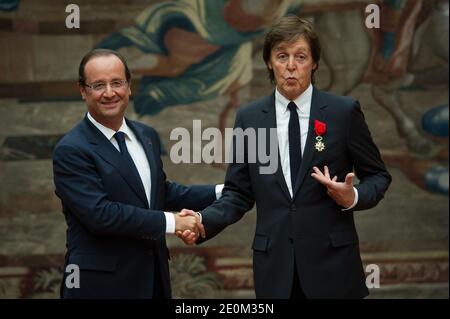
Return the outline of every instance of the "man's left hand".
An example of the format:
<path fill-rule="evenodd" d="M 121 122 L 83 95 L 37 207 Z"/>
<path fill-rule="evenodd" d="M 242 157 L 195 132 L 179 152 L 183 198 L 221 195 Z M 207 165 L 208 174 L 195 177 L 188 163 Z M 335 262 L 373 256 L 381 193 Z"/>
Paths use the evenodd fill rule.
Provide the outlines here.
<path fill-rule="evenodd" d="M 324 165 L 324 172 L 322 173 L 317 167 L 313 167 L 314 172 L 310 175 L 322 184 L 327 187 L 327 194 L 334 199 L 337 204 L 345 208 L 349 207 L 353 204 L 355 197 L 353 186 L 353 177 L 356 175 L 353 173 L 348 173 L 345 178 L 345 182 L 337 182 L 337 176 L 334 176 L 331 180 L 328 167 Z"/>

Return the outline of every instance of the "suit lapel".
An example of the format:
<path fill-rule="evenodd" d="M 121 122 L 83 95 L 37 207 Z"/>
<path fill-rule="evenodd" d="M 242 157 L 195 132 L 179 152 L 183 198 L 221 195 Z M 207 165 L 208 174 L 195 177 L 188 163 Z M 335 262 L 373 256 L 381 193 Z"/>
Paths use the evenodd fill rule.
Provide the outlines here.
<path fill-rule="evenodd" d="M 151 187 L 150 202 L 151 206 L 150 209 L 154 209 L 156 206 L 156 190 L 157 186 L 156 182 L 157 178 L 157 163 L 155 158 L 154 149 L 153 150 L 154 145 L 152 140 L 150 136 L 146 134 L 140 127 L 136 125 L 132 122 L 127 120 L 128 126 L 132 129 L 136 136 L 138 138 L 142 145 L 148 161 L 149 162 L 151 179 Z"/>
<path fill-rule="evenodd" d="M 302 159 L 302 163 L 300 169 L 295 185 L 293 192 L 293 197 L 294 199 L 301 186 L 304 180 L 306 173 L 310 173 L 311 169 L 310 165 L 314 155 L 315 151 L 314 147 L 315 143 L 314 121 L 318 120 L 326 123 L 326 114 L 325 110 L 327 106 L 325 100 L 321 97 L 321 93 L 314 86 L 313 91 L 311 105 L 309 121 L 307 138 L 305 147 Z"/>
<path fill-rule="evenodd" d="M 89 132 L 89 140 L 91 144 L 94 144 L 94 151 L 107 162 L 116 168 L 119 173 L 124 179 L 129 186 L 143 202 L 148 206 L 148 202 L 145 193 L 142 182 L 136 175 L 133 170 L 129 165 L 122 157 L 120 153 L 104 135 L 85 117 L 85 123 Z"/>
<path fill-rule="evenodd" d="M 269 98 L 265 100 L 262 109 L 263 114 L 263 118 L 261 127 L 266 128 L 266 145 L 270 145 L 270 128 L 277 128 L 276 120 L 275 105 L 275 92 Z M 290 202 L 291 198 L 285 179 L 282 169 L 279 151 L 279 147 L 277 147 L 278 167 L 275 173 L 275 176 L 284 194 Z M 278 136 L 277 141 L 278 143 Z"/>

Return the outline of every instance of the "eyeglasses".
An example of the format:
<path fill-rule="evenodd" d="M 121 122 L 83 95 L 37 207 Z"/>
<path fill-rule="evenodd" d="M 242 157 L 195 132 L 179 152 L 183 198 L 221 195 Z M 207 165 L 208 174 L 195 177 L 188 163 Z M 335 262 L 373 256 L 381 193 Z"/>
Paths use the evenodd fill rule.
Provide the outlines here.
<path fill-rule="evenodd" d="M 107 87 L 108 84 L 103 82 L 96 82 L 98 83 L 89 84 L 85 84 L 83 85 L 87 87 L 98 93 L 106 91 Z M 111 82 L 110 81 L 109 85 L 113 90 L 117 90 L 122 89 L 126 87 L 128 83 L 126 80 L 115 80 Z"/>

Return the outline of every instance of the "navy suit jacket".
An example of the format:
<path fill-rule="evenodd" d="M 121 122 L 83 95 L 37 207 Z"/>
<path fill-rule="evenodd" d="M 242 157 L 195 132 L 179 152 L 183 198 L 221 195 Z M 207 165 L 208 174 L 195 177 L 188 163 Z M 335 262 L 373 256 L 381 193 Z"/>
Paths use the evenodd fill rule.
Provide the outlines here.
<path fill-rule="evenodd" d="M 377 148 L 373 141 L 358 102 L 348 97 L 342 97 L 313 89 L 308 135 L 299 173 L 291 198 L 279 161 L 277 171 L 270 175 L 260 174 L 260 167 L 268 164 L 249 162 L 245 153 L 244 163 L 231 163 L 228 168 L 222 197 L 202 212 L 207 238 L 212 238 L 224 228 L 237 221 L 256 204 L 257 218 L 256 230 L 252 247 L 255 292 L 258 298 L 290 298 L 295 259 L 300 282 L 306 296 L 310 298 L 359 298 L 368 295 L 358 244 L 358 237 L 354 222 L 353 211 L 374 207 L 383 197 L 391 181 Z M 331 176 L 337 176 L 339 181 L 344 181 L 346 174 L 354 170 L 360 182 L 356 186 L 359 196 L 358 204 L 351 210 L 345 212 L 327 193 L 326 187 L 311 177 L 312 167 L 316 166 L 322 170 L 325 165 L 329 167 Z M 244 130 L 248 128 L 276 128 L 275 97 L 273 93 L 239 110 L 236 116 L 235 126 Z M 326 150 L 320 151 L 315 149 L 316 136 L 314 130 L 315 119 L 327 124 L 327 130 L 323 137 Z M 267 146 L 264 151 L 267 155 L 271 149 Z M 268 145 L 271 141 L 266 133 Z M 247 139 L 244 148 L 248 149 Z"/>
<path fill-rule="evenodd" d="M 168 261 L 169 253 L 165 239 L 166 220 L 163 211 L 178 211 L 185 207 L 199 211 L 216 200 L 214 186 L 185 186 L 167 181 L 160 156 L 160 140 L 154 129 L 140 123 L 127 120 L 127 123 L 143 146 L 151 171 L 151 207 L 149 207 L 144 189 L 136 176 L 109 140 L 85 117 L 81 122 L 66 135 L 56 146 L 53 156 L 54 180 L 57 195 L 61 200 L 67 224 L 67 250 L 64 270 L 68 264 L 76 264 L 80 270 L 80 288 L 67 288 L 63 277 L 61 295 L 65 298 L 151 298 L 153 294 L 155 264 L 158 266 L 164 297 L 170 298 L 171 294 Z"/>

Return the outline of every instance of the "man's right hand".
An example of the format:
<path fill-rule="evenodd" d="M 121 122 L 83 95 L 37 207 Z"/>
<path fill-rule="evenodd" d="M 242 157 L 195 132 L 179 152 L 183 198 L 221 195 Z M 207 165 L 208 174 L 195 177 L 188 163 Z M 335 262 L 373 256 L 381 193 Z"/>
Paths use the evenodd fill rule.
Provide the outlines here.
<path fill-rule="evenodd" d="M 189 215 L 185 215 L 178 213 L 179 214 L 174 214 L 175 218 L 175 232 L 183 231 L 187 230 L 195 232 L 198 232 L 197 225 L 197 221 L 195 217 Z"/>
<path fill-rule="evenodd" d="M 176 235 L 183 240 L 185 244 L 190 245 L 194 244 L 196 240 L 197 240 L 199 236 L 202 236 L 202 238 L 205 238 L 205 230 L 203 225 L 200 221 L 200 217 L 199 214 L 191 210 L 185 209 L 184 209 L 178 214 L 177 215 L 181 218 L 185 218 L 190 217 L 195 218 L 196 222 L 196 227 L 197 227 L 196 231 L 192 230 L 193 229 L 180 230 L 176 229 Z"/>

